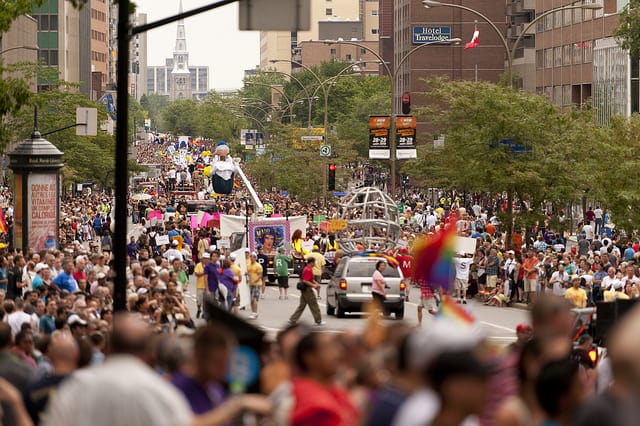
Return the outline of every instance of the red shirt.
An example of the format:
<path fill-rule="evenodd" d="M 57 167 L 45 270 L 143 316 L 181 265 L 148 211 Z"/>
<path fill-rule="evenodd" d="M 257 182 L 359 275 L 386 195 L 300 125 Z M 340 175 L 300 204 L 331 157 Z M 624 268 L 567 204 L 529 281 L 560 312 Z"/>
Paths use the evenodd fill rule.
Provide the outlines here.
<path fill-rule="evenodd" d="M 396 258 L 397 261 L 404 277 L 411 280 L 413 273 L 413 264 L 414 260 L 412 256 L 406 255 L 397 255 Z"/>
<path fill-rule="evenodd" d="M 326 387 L 315 381 L 304 378 L 296 378 L 292 380 L 293 387 L 292 391 L 295 398 L 295 405 L 291 414 L 291 426 L 350 426 L 359 424 L 359 412 L 353 404 L 347 391 L 336 386 Z"/>
<path fill-rule="evenodd" d="M 306 266 L 305 266 L 302 272 L 301 280 L 303 281 L 312 282 L 314 281 L 314 277 L 313 270 L 311 266 L 312 265 L 308 265 Z"/>

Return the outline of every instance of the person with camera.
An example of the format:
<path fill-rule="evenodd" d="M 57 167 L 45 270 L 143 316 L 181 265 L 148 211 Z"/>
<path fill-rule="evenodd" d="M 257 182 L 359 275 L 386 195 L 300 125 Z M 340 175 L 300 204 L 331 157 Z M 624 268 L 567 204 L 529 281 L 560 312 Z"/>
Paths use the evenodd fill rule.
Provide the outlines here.
<path fill-rule="evenodd" d="M 320 284 L 315 279 L 313 269 L 316 261 L 312 256 L 307 259 L 306 265 L 302 272 L 300 281 L 297 286 L 301 293 L 300 296 L 300 301 L 296 310 L 289 319 L 289 325 L 296 324 L 308 304 L 316 324 L 316 325 L 321 326 L 327 324 L 322 319 L 314 289 L 320 289 Z"/>

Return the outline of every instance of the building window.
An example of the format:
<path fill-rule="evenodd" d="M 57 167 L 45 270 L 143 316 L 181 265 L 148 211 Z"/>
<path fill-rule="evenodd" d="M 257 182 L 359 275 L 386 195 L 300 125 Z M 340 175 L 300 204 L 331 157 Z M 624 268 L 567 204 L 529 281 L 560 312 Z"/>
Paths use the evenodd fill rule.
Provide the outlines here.
<path fill-rule="evenodd" d="M 592 45 L 591 41 L 585 41 L 587 42 L 583 42 L 583 52 L 584 50 L 583 61 L 584 63 L 588 63 L 592 62 L 592 53 L 593 53 L 592 49 Z"/>
<path fill-rule="evenodd" d="M 553 103 L 557 105 L 562 105 L 562 86 L 558 85 L 553 87 Z"/>
<path fill-rule="evenodd" d="M 544 25 L 544 19 L 541 19 L 536 22 L 536 32 L 540 33 L 544 31 L 545 30 Z"/>
<path fill-rule="evenodd" d="M 375 10 L 375 9 L 371 11 L 371 15 L 374 16 L 378 16 L 378 10 Z"/>
<path fill-rule="evenodd" d="M 333 13 L 332 8 L 326 8 L 325 11 L 325 15 L 328 16 L 333 16 Z"/>
<path fill-rule="evenodd" d="M 555 47 L 554 50 L 554 67 L 558 67 L 562 66 L 563 63 L 562 58 L 562 47 Z"/>
<path fill-rule="evenodd" d="M 544 51 L 542 50 L 537 50 L 536 53 L 536 67 L 537 69 L 541 69 L 544 68 Z"/>
<path fill-rule="evenodd" d="M 568 9 L 564 10 L 564 25 L 567 26 L 572 24 L 572 18 L 573 12 L 571 9 Z"/>
<path fill-rule="evenodd" d="M 547 68 L 552 68 L 553 66 L 553 50 L 552 48 L 548 48 L 544 50 L 544 67 Z"/>
<path fill-rule="evenodd" d="M 336 55 L 337 54 L 337 50 L 335 48 L 331 48 L 330 50 L 330 54 L 332 55 Z"/>
<path fill-rule="evenodd" d="M 574 43 L 573 46 L 573 64 L 581 64 L 583 55 L 582 50 L 582 43 Z"/>
<path fill-rule="evenodd" d="M 367 54 L 367 50 L 363 48 L 360 49 L 360 54 L 363 55 Z"/>
<path fill-rule="evenodd" d="M 562 85 L 563 99 L 563 106 L 567 106 L 572 104 L 572 94 L 571 85 L 564 85 L 563 87 Z"/>
<path fill-rule="evenodd" d="M 591 9 L 584 9 L 584 21 L 591 20 L 593 16 L 593 10 Z M 591 0 L 584 0 L 583 4 L 587 4 L 591 3 Z"/>
<path fill-rule="evenodd" d="M 574 23 L 580 23 L 582 22 L 582 18 L 583 10 L 579 8 L 575 8 L 577 9 L 574 9 Z M 581 1 L 580 1 L 573 3 L 573 6 L 577 6 L 581 4 Z"/>
<path fill-rule="evenodd" d="M 548 99 L 546 100 L 552 101 L 553 92 L 553 88 L 551 86 L 547 86 L 545 87 L 544 88 L 544 96 Z"/>
<path fill-rule="evenodd" d="M 604 7 L 600 8 L 602 9 L 596 9 L 594 12 L 594 18 L 600 18 L 604 16 Z M 598 3 L 598 0 L 591 0 L 593 4 L 594 3 Z"/>
<path fill-rule="evenodd" d="M 345 60 L 348 61 L 352 61 L 352 55 L 350 54 L 346 54 L 345 56 Z"/>
<path fill-rule="evenodd" d="M 371 34 L 376 35 L 378 34 L 378 29 L 376 28 L 372 28 L 371 30 Z"/>
<path fill-rule="evenodd" d="M 562 27 L 562 23 L 563 15 L 562 11 L 558 11 L 554 13 L 554 26 L 555 28 L 559 28 Z"/>
<path fill-rule="evenodd" d="M 570 45 L 565 45 L 563 48 L 563 65 L 566 66 L 571 65 L 572 61 L 572 46 Z"/>

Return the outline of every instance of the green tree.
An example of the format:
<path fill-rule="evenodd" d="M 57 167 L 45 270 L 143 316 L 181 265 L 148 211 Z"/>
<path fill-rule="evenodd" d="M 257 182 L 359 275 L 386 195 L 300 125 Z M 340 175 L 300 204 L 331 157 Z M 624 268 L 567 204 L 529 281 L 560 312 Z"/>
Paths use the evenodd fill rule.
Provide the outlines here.
<path fill-rule="evenodd" d="M 162 112 L 162 129 L 175 135 L 196 135 L 198 124 L 198 120 L 197 115 L 198 105 L 195 100 L 187 99 L 185 100 L 178 100 L 168 103 Z"/>
<path fill-rule="evenodd" d="M 140 100 L 140 104 L 145 111 L 146 109 L 148 117 L 151 121 L 151 125 L 154 130 L 161 124 L 162 120 L 162 114 L 168 103 L 168 97 L 155 93 L 148 93 L 150 94 L 143 95 Z"/>
<path fill-rule="evenodd" d="M 630 0 L 618 15 L 618 26 L 613 30 L 612 35 L 616 38 L 623 49 L 628 50 L 631 56 L 635 58 L 640 57 L 640 0 Z"/>

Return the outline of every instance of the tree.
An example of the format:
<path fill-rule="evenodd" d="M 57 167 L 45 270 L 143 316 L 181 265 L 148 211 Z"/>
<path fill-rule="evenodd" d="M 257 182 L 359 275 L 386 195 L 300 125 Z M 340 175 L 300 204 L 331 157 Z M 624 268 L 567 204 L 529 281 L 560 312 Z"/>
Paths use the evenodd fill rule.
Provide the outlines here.
<path fill-rule="evenodd" d="M 619 14 L 618 17 L 619 25 L 613 30 L 612 34 L 618 41 L 622 48 L 629 51 L 631 57 L 636 58 L 640 57 L 640 0 L 630 0 Z"/>
<path fill-rule="evenodd" d="M 168 97 L 155 93 L 150 93 L 142 96 L 140 100 L 140 104 L 143 109 L 147 111 L 148 117 L 151 121 L 151 126 L 154 131 L 157 127 L 162 121 L 162 114 L 168 103 Z"/>
<path fill-rule="evenodd" d="M 198 106 L 196 100 L 186 99 L 184 100 L 177 100 L 169 103 L 162 111 L 162 129 L 175 135 L 196 135 L 198 124 L 197 114 Z"/>

